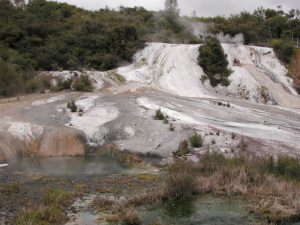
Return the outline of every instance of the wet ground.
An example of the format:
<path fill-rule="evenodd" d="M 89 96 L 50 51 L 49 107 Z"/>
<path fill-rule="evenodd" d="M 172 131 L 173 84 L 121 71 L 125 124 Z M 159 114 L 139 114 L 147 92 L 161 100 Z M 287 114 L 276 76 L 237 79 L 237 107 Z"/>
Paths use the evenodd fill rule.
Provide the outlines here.
<path fill-rule="evenodd" d="M 1 193 L 0 194 L 0 220 L 7 222 L 4 224 L 14 224 L 14 219 L 24 208 L 28 208 L 41 203 L 45 192 L 51 188 L 59 188 L 71 192 L 77 192 L 78 197 L 74 197 L 73 203 L 66 208 L 66 212 L 70 220 L 66 225 L 81 225 L 106 224 L 105 220 L 102 219 L 101 212 L 97 212 L 93 206 L 93 200 L 98 196 L 107 195 L 114 196 L 114 198 L 122 198 L 139 194 L 156 184 L 155 180 L 160 178 L 159 168 L 154 167 L 146 163 L 138 163 L 122 162 L 107 154 L 103 154 L 102 156 L 49 158 L 24 158 L 9 162 L 10 166 L 0 170 Z M 151 224 L 159 222 L 166 225 L 187 224 L 249 224 L 257 219 L 245 209 L 246 205 L 238 200 L 232 200 L 214 197 L 205 196 L 203 197 L 191 199 L 187 201 L 170 203 L 156 209 L 148 208 L 143 206 L 137 209 L 144 224 Z"/>

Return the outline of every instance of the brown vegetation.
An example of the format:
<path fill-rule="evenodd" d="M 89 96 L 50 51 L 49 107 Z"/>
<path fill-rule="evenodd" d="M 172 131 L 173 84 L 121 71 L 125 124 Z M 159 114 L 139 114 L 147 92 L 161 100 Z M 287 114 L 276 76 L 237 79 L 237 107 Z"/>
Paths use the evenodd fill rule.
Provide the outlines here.
<path fill-rule="evenodd" d="M 59 224 L 63 224 L 67 222 L 68 218 L 64 210 L 64 208 L 68 206 L 73 200 L 74 194 L 65 191 L 57 188 L 49 189 L 44 193 L 43 203 L 25 208 L 17 215 L 16 222 L 17 225 L 38 225 Z"/>
<path fill-rule="evenodd" d="M 115 214 L 124 215 L 123 209 L 133 208 L 139 205 L 144 204 L 152 206 L 157 206 L 165 202 L 175 201 L 179 199 L 188 199 L 196 194 L 210 194 L 234 197 L 242 197 L 249 202 L 252 210 L 256 213 L 267 223 L 271 223 L 278 224 L 284 221 L 289 221 L 299 218 L 300 214 L 300 184 L 299 186 L 300 177 L 298 177 L 300 169 L 300 164 L 298 160 L 287 157 L 279 157 L 276 161 L 272 158 L 263 158 L 241 155 L 231 158 L 227 158 L 223 155 L 219 153 L 211 153 L 207 152 L 201 159 L 199 163 L 184 162 L 180 161 L 167 167 L 167 173 L 163 182 L 159 183 L 156 187 L 126 200 L 111 202 Z"/>

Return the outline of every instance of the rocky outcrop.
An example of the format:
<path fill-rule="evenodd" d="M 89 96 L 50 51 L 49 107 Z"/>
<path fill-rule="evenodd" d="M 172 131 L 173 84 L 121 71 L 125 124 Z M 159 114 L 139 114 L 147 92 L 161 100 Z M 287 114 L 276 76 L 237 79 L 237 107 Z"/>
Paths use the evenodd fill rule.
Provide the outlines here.
<path fill-rule="evenodd" d="M 85 151 L 84 145 L 82 141 L 80 140 L 82 139 L 79 133 L 72 129 L 64 128 L 56 128 L 58 129 L 53 129 L 45 135 L 41 142 L 39 149 L 37 153 L 38 156 L 74 156 L 83 155 Z"/>
<path fill-rule="evenodd" d="M 6 161 L 16 156 L 72 156 L 83 155 L 85 151 L 84 142 L 81 137 L 80 133 L 73 129 L 69 128 L 65 128 L 47 127 L 47 130 L 43 127 L 29 123 L 15 122 L 9 122 L 1 124 L 0 129 L 0 161 Z"/>

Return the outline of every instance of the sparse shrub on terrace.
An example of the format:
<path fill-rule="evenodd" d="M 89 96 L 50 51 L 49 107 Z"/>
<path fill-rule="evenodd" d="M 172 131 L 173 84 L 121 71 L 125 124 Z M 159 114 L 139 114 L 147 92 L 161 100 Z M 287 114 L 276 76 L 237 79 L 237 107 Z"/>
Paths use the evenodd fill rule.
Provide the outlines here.
<path fill-rule="evenodd" d="M 73 86 L 76 91 L 85 92 L 91 92 L 93 91 L 93 87 L 90 80 L 89 81 L 89 76 L 87 75 L 83 75 L 81 76 L 77 79 L 76 80 Z"/>
<path fill-rule="evenodd" d="M 162 113 L 161 109 L 157 109 L 155 112 L 154 119 L 157 120 L 164 120 L 165 118 L 164 114 Z"/>
<path fill-rule="evenodd" d="M 189 139 L 189 141 L 192 147 L 197 148 L 199 148 L 203 146 L 203 144 L 204 140 L 203 140 L 202 136 L 196 133 L 194 133 Z"/>
<path fill-rule="evenodd" d="M 77 112 L 78 108 L 74 100 L 72 100 L 67 103 L 67 108 L 71 110 L 71 112 Z"/>
<path fill-rule="evenodd" d="M 184 140 L 181 142 L 180 143 L 177 150 L 174 152 L 173 153 L 174 156 L 182 156 L 190 153 L 191 151 L 190 149 L 188 140 Z"/>

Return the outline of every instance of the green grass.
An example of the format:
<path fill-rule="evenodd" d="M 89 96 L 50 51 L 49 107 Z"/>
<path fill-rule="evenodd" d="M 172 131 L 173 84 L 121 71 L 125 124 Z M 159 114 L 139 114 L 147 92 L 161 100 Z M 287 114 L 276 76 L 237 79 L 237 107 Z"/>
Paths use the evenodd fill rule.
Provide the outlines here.
<path fill-rule="evenodd" d="M 67 221 L 67 217 L 59 207 L 52 206 L 46 207 L 41 206 L 39 207 L 27 209 L 19 214 L 16 220 L 16 225 L 39 225 L 58 224 L 62 224 Z"/>
<path fill-rule="evenodd" d="M 43 200 L 44 205 L 57 206 L 67 206 L 72 200 L 72 194 L 61 189 L 57 188 L 51 188 L 53 189 L 48 189 L 45 194 Z"/>

